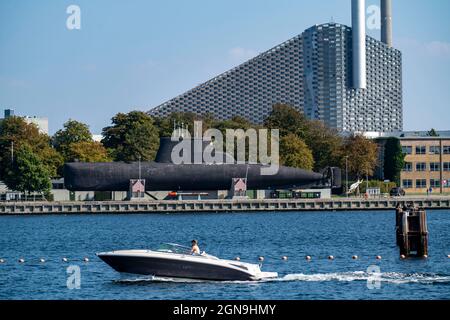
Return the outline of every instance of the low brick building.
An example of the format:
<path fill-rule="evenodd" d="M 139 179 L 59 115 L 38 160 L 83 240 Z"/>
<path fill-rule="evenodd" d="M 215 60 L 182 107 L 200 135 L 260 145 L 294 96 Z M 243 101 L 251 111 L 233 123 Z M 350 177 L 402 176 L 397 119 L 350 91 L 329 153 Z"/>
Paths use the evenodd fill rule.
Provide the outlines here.
<path fill-rule="evenodd" d="M 405 166 L 401 173 L 401 186 L 405 189 L 406 193 L 426 193 L 431 188 L 433 194 L 440 193 L 450 193 L 450 137 L 400 137 L 402 148 L 405 155 Z"/>

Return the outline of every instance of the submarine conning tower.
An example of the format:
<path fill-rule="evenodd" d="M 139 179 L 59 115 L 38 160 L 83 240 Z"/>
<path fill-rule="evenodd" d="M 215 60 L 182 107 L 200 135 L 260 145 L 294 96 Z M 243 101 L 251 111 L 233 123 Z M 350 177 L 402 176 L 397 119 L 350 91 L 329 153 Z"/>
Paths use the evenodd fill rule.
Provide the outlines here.
<path fill-rule="evenodd" d="M 154 162 L 161 163 L 173 163 L 172 158 L 172 150 L 183 138 L 173 141 L 171 137 L 160 137 L 160 145 Z M 194 159 L 200 157 L 203 153 L 207 147 L 211 145 L 211 140 L 208 140 L 196 138 L 191 138 L 187 139 L 184 139 L 190 146 L 191 156 L 191 163 L 194 163 Z"/>

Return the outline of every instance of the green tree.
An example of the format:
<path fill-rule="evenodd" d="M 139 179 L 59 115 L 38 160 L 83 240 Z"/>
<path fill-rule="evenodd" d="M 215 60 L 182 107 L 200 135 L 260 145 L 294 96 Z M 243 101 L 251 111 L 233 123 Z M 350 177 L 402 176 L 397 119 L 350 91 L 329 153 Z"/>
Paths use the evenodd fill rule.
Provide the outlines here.
<path fill-rule="evenodd" d="M 101 143 L 92 141 L 90 142 L 86 141 L 83 141 L 70 144 L 67 150 L 67 162 L 73 162 L 77 161 L 84 162 L 110 162 L 111 160 L 107 150 Z"/>
<path fill-rule="evenodd" d="M 286 166 L 299 168 L 308 170 L 312 170 L 314 165 L 314 161 L 312 151 L 308 147 L 304 141 L 294 134 L 288 134 L 280 139 L 280 156 L 281 164 Z"/>
<path fill-rule="evenodd" d="M 230 119 L 224 120 L 216 120 L 213 124 L 214 128 L 219 130 L 224 134 L 224 138 L 227 129 L 237 130 L 238 129 L 247 130 L 251 128 L 258 129 L 260 126 L 255 125 L 251 123 L 251 122 L 244 118 L 239 116 L 235 116 Z"/>
<path fill-rule="evenodd" d="M 348 167 L 349 173 L 358 179 L 373 175 L 373 173 L 378 161 L 378 147 L 376 143 L 360 135 L 355 135 L 346 138 L 343 146 L 342 157 L 343 155 L 342 165 L 344 168 L 345 164 L 345 157 L 348 156 Z"/>
<path fill-rule="evenodd" d="M 73 120 L 69 120 L 64 124 L 64 128 L 56 132 L 52 140 L 53 144 L 62 154 L 65 162 L 72 162 L 76 161 L 85 162 L 106 162 L 111 161 L 111 159 L 106 148 L 100 143 L 93 141 L 91 132 L 86 124 Z"/>
<path fill-rule="evenodd" d="M 63 124 L 64 128 L 57 131 L 54 135 L 52 139 L 53 146 L 60 152 L 65 156 L 68 151 L 69 146 L 73 143 L 84 142 L 92 142 L 92 135 L 87 125 L 83 123 L 79 122 L 75 120 L 70 120 Z"/>
<path fill-rule="evenodd" d="M 321 121 L 313 120 L 309 120 L 300 112 L 295 108 L 289 105 L 283 104 L 275 104 L 271 113 L 266 119 L 264 123 L 268 128 L 280 130 L 280 138 L 290 134 L 294 134 L 304 141 L 312 152 L 314 159 L 314 170 L 320 170 L 328 166 L 336 166 L 340 165 L 343 140 L 336 130 L 329 128 Z M 283 153 L 279 155 L 283 158 Z"/>
<path fill-rule="evenodd" d="M 103 129 L 103 138 L 102 142 L 105 147 L 110 149 L 114 160 L 119 161 L 136 161 L 139 159 L 146 161 L 154 159 L 159 145 L 159 133 L 157 128 L 154 124 L 154 119 L 144 112 L 137 111 L 133 111 L 127 114 L 120 113 L 112 118 L 112 125 Z"/>
<path fill-rule="evenodd" d="M 302 137 L 306 129 L 307 124 L 307 120 L 303 114 L 298 111 L 292 106 L 285 104 L 275 104 L 273 107 L 271 112 L 264 122 L 265 127 L 272 129 L 280 129 L 280 137 L 286 136 L 291 133 Z"/>
<path fill-rule="evenodd" d="M 405 156 L 402 151 L 402 147 L 399 139 L 394 137 L 388 138 L 385 144 L 384 155 L 384 178 L 394 182 L 398 185 L 400 185 L 400 177 L 401 171 L 404 167 L 405 161 L 404 162 Z"/>
<path fill-rule="evenodd" d="M 41 158 L 44 165 L 46 166 L 49 173 L 51 177 L 58 177 L 62 176 L 62 170 L 64 163 L 64 158 L 62 155 L 49 145 L 46 145 L 44 148 L 38 151 L 35 151 L 37 155 Z"/>
<path fill-rule="evenodd" d="M 26 144 L 31 147 L 34 153 L 43 160 L 43 162 L 51 176 L 57 176 L 58 168 L 62 166 L 63 162 L 62 158 L 57 151 L 53 149 L 50 143 L 50 137 L 41 133 L 36 125 L 26 123 L 22 117 L 10 117 L 0 122 L 0 179 L 3 179 L 6 171 L 12 165 L 12 156 L 18 148 L 24 144 Z"/>
<path fill-rule="evenodd" d="M 12 166 L 8 166 L 4 179 L 5 184 L 7 185 L 9 189 L 28 193 L 37 192 L 47 194 L 49 194 L 51 186 L 50 177 L 50 173 L 47 167 L 39 156 L 34 152 L 32 147 L 27 144 L 21 144 L 16 150 Z"/>
<path fill-rule="evenodd" d="M 329 128 L 321 121 L 314 120 L 308 122 L 302 136 L 303 139 L 311 150 L 315 161 L 314 170 L 318 171 L 330 166 L 339 166 L 341 163 L 341 155 L 343 140 L 336 130 Z"/>

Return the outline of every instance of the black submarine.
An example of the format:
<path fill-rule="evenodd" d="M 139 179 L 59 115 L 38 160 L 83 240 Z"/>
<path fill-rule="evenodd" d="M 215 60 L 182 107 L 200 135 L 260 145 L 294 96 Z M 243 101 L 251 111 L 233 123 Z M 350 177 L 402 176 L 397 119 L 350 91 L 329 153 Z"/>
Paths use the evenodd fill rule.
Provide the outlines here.
<path fill-rule="evenodd" d="M 238 164 L 225 161 L 221 163 L 175 164 L 172 160 L 172 150 L 180 142 L 167 138 L 161 138 L 160 145 L 154 162 L 137 162 L 83 163 L 79 162 L 67 163 L 64 168 L 65 187 L 71 191 L 129 191 L 130 179 L 145 179 L 145 191 L 193 191 L 216 190 L 227 190 L 231 188 L 233 178 L 247 178 L 247 189 L 251 190 L 324 188 L 341 189 L 341 169 L 334 167 L 329 167 L 319 173 L 290 167 L 280 166 L 276 174 L 272 175 L 261 175 L 261 168 L 268 167 L 261 164 Z M 211 142 L 202 140 L 200 150 L 203 155 L 205 148 L 211 147 Z M 194 151 L 195 138 L 189 141 Z M 193 159 L 199 156 L 195 151 L 191 153 Z M 224 153 L 222 157 L 226 158 L 228 155 Z"/>

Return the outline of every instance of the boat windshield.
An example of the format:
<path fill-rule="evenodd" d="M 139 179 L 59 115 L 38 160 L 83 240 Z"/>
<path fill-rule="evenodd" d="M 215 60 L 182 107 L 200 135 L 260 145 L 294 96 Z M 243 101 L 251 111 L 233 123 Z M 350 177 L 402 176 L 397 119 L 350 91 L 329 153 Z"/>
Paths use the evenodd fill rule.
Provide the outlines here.
<path fill-rule="evenodd" d="M 190 254 L 191 248 L 184 246 L 176 244 L 170 243 L 163 243 L 165 244 L 161 244 L 158 248 L 157 251 L 162 252 L 172 253 L 181 254 Z"/>

